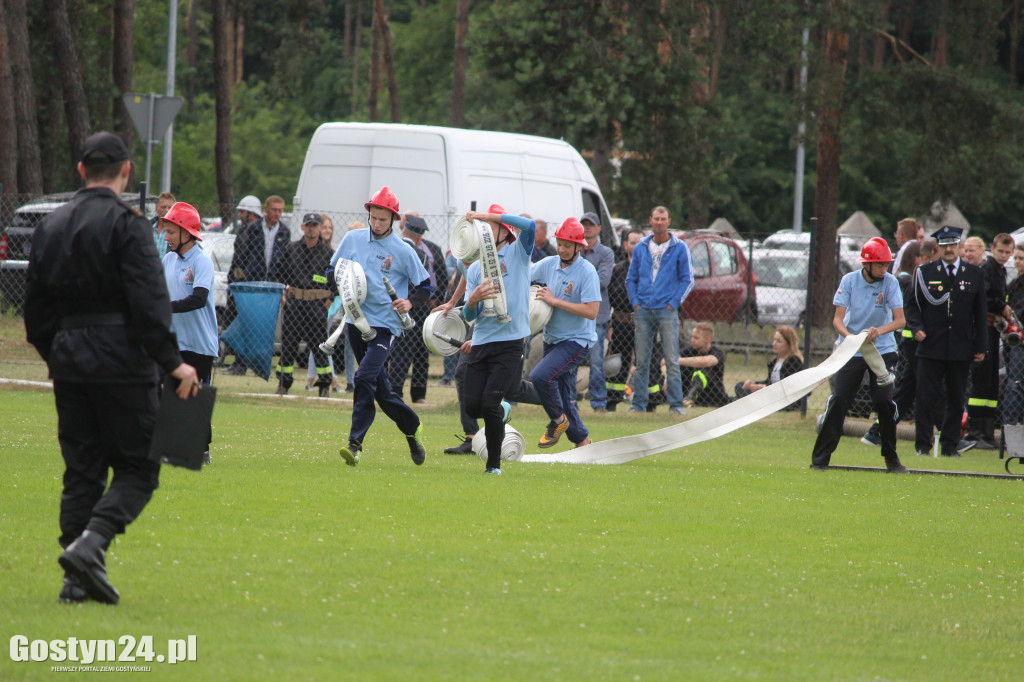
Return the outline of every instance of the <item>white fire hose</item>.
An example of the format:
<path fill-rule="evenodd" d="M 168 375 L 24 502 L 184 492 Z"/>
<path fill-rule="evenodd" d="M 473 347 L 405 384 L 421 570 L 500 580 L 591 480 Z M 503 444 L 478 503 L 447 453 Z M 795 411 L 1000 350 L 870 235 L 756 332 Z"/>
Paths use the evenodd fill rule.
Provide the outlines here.
<path fill-rule="evenodd" d="M 497 249 L 489 223 L 477 220 L 470 222 L 464 216 L 455 223 L 450 239 L 450 246 L 453 257 L 464 262 L 481 261 L 481 282 L 491 280 L 499 286 L 496 298 L 484 300 L 484 308 L 480 316 L 487 317 L 496 317 L 498 323 L 504 324 L 511 321 L 507 306 L 506 290 L 501 273 Z"/>
<path fill-rule="evenodd" d="M 339 258 L 335 266 L 335 276 L 343 311 L 361 333 L 362 339 L 366 341 L 372 340 L 376 335 L 376 331 L 371 328 L 365 316 L 361 311 L 361 303 L 365 301 L 367 293 L 367 287 L 365 273 L 361 265 L 357 262 Z M 345 327 L 344 322 L 331 335 L 325 342 L 320 345 L 320 349 L 328 355 L 332 355 Z"/>

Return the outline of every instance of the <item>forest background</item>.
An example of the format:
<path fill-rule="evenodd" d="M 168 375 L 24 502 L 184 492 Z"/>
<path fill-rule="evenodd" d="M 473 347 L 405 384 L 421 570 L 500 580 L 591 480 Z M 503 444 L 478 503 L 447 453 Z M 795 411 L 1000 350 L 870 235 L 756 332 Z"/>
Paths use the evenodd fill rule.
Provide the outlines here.
<path fill-rule="evenodd" d="M 518 132 L 563 138 L 585 153 L 613 214 L 644 224 L 653 204 L 668 205 L 676 227 L 701 228 L 721 215 L 742 232 L 770 232 L 793 225 L 795 151 L 801 138 L 808 151 L 803 216 L 817 215 L 822 236 L 833 236 L 837 220 L 861 209 L 889 236 L 899 217 L 925 214 L 935 201 L 954 202 L 983 237 L 1019 228 L 1024 204 L 1022 0 L 667 0 L 640 2 L 624 0 L 179 0 L 175 94 L 187 100 L 174 125 L 173 192 L 198 203 L 219 202 L 229 209 L 243 194 L 281 194 L 290 202 L 311 133 L 323 122 L 353 120 L 431 124 Z M 6 193 L 34 194 L 77 189 L 72 163 L 84 137 L 96 129 L 115 129 L 145 152 L 120 102 L 123 91 L 164 93 L 169 3 L 160 1 L 106 0 L 0 0 L 0 88 L 0 180 Z M 821 263 L 832 261 L 834 244 L 822 239 Z M 159 187 L 159 146 L 154 155 L 154 187 Z"/>

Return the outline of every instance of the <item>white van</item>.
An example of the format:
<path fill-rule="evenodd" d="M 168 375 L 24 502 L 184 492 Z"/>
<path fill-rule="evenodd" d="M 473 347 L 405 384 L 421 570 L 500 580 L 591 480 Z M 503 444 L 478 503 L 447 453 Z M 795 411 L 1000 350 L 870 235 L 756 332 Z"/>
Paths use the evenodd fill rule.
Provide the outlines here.
<path fill-rule="evenodd" d="M 608 211 L 590 168 L 576 150 L 564 141 L 521 134 L 402 124 L 339 122 L 321 124 L 311 139 L 294 199 L 294 216 L 316 210 L 334 217 L 336 245 L 351 220 L 366 222 L 363 204 L 385 184 L 399 197 L 401 211 L 415 211 L 425 219 L 430 230 L 425 237 L 447 250 L 449 230 L 459 218 L 474 207 L 483 212 L 493 203 L 501 204 L 509 214 L 525 213 L 549 223 L 549 240 L 565 218 L 593 211 L 602 219 L 604 244 L 616 244 Z"/>

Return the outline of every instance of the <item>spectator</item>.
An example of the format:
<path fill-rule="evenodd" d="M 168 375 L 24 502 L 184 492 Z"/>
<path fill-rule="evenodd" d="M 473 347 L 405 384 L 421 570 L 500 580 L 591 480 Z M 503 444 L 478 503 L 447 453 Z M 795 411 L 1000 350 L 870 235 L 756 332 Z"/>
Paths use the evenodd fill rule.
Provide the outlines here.
<path fill-rule="evenodd" d="M 414 306 L 410 314 L 417 327 L 401 335 L 390 360 L 389 377 L 392 388 L 399 397 L 403 397 L 403 387 L 411 366 L 410 397 L 413 403 L 425 403 L 429 370 L 429 353 L 422 339 L 422 326 L 431 309 L 438 303 L 437 299 L 447 291 L 448 277 L 441 249 L 435 244 L 423 238 L 425 232 L 429 229 L 424 219 L 414 212 L 407 212 L 403 218 L 403 237 L 417 253 L 429 276 L 434 296 L 422 304 Z"/>
<path fill-rule="evenodd" d="M 1006 302 L 1006 287 L 1005 266 L 1014 252 L 1015 241 L 1009 234 L 1002 233 L 995 236 L 991 245 L 991 254 L 979 265 L 985 277 L 985 291 L 987 307 L 987 346 L 985 358 L 972 366 L 972 388 L 967 407 L 968 416 L 966 440 L 976 440 L 978 449 L 995 450 L 999 445 L 994 433 L 999 404 L 999 334 L 995 325 L 1001 320 L 1008 321 L 1011 316 L 1011 308 Z"/>
<path fill-rule="evenodd" d="M 907 302 L 907 326 L 912 330 L 917 341 L 918 372 L 916 421 L 916 450 L 919 455 L 928 456 L 933 442 L 933 429 L 940 407 L 944 413 L 940 423 L 940 445 L 943 456 L 957 457 L 975 443 L 960 440 L 960 426 L 964 411 L 965 384 L 971 363 L 983 361 L 987 347 L 987 317 L 984 275 L 979 267 L 960 259 L 960 244 L 963 228 L 945 226 L 934 235 L 941 252 L 941 259 L 921 266 L 915 276 Z M 945 405 L 938 404 L 945 388 Z"/>
<path fill-rule="evenodd" d="M 1003 425 L 1019 425 L 1024 423 L 1024 355 L 1024 346 L 1004 344 L 1004 359 L 1006 367 L 1006 377 L 1002 416 Z M 1013 255 L 1013 262 L 1018 275 L 1008 287 L 1008 302 L 1018 322 L 1024 315 L 1024 258 L 1024 244 L 1016 245 Z"/>
<path fill-rule="evenodd" d="M 797 334 L 794 329 L 788 326 L 779 326 L 773 335 L 772 346 L 775 357 L 768 360 L 768 373 L 765 379 L 760 383 L 750 380 L 737 383 L 735 387 L 736 398 L 741 398 L 786 378 L 803 369 L 803 358 L 800 352 Z M 797 401 L 783 409 L 794 410 L 799 408 L 801 401 Z"/>
<path fill-rule="evenodd" d="M 333 376 L 327 355 L 319 346 L 327 339 L 327 312 L 337 284 L 326 274 L 334 252 L 321 238 L 322 214 L 310 211 L 303 216 L 303 237 L 289 244 L 279 262 L 278 271 L 286 286 L 282 328 L 282 340 L 277 372 L 279 382 L 276 392 L 279 396 L 287 394 L 294 380 L 294 365 L 300 342 L 304 340 L 314 356 L 320 397 L 328 397 Z"/>
<path fill-rule="evenodd" d="M 543 220 L 535 220 L 536 228 L 534 247 L 531 257 L 532 262 L 536 263 L 546 257 L 557 255 L 557 252 L 548 239 L 547 223 Z"/>
<path fill-rule="evenodd" d="M 625 399 L 628 381 L 633 360 L 635 335 L 632 309 L 626 285 L 626 279 L 635 247 L 645 235 L 638 229 L 628 229 L 622 239 L 624 260 L 616 263 L 608 289 L 610 303 L 613 310 L 612 317 L 612 330 L 608 355 L 620 355 L 620 369 L 617 374 L 606 378 L 607 401 L 606 411 L 614 411 L 619 403 Z"/>
<path fill-rule="evenodd" d="M 550 421 L 538 444 L 542 448 L 554 447 L 563 433 L 578 447 L 590 444 L 589 433 L 580 416 L 574 400 L 577 367 L 589 353 L 589 347 L 597 341 L 594 319 L 599 315 L 602 298 L 598 272 L 590 262 L 580 256 L 587 243 L 585 227 L 575 218 L 567 218 L 555 233 L 558 255 L 545 258 L 532 266 L 530 279 L 542 285 L 535 296 L 553 307 L 552 317 L 544 329 L 544 357 L 532 370 L 530 377 Z"/>
<path fill-rule="evenodd" d="M 376 335 L 372 342 L 365 341 L 353 323 L 348 326 L 347 333 L 359 365 L 355 375 L 355 387 L 348 445 L 339 452 L 348 465 L 355 466 L 359 461 L 364 439 L 375 418 L 374 400 L 405 436 L 412 461 L 419 466 L 425 461 L 425 450 L 422 440 L 422 428 L 418 415 L 391 389 L 386 370 L 394 339 L 402 335 L 399 314 L 409 312 L 414 304 L 429 300 L 431 293 L 429 276 L 413 249 L 409 248 L 394 231 L 394 224 L 401 219 L 398 197 L 385 185 L 363 205 L 368 214 L 369 231 L 351 230 L 345 236 L 330 262 L 331 273 L 341 257 L 359 263 L 365 273 L 367 295 L 360 308 Z M 411 291 L 410 298 L 390 299 L 382 280 L 386 275 L 397 292 Z M 410 281 L 416 285 L 410 290 Z"/>
<path fill-rule="evenodd" d="M 166 283 L 157 264 L 151 225 L 118 197 L 127 186 L 132 169 L 128 148 L 119 136 L 103 131 L 87 138 L 76 170 L 87 184 L 67 203 L 48 214 L 33 232 L 26 282 L 24 321 L 27 339 L 46 362 L 52 383 L 58 423 L 58 440 L 65 465 L 60 498 L 60 564 L 65 570 L 59 602 L 78 603 L 89 599 L 116 605 L 120 595 L 109 579 L 104 560 L 111 541 L 141 514 L 158 486 L 160 462 L 150 460 L 149 451 L 158 409 L 157 374 L 166 372 L 179 381 L 177 395 L 184 400 L 198 390 L 196 370 L 183 362 L 170 328 L 172 312 Z"/>
<path fill-rule="evenodd" d="M 175 202 L 174 196 L 169 192 L 161 192 L 157 199 L 155 210 L 156 214 L 151 222 L 154 239 L 158 254 L 162 261 L 167 251 L 167 244 L 164 238 L 161 220 Z"/>
<path fill-rule="evenodd" d="M 664 357 L 678 358 L 679 330 L 678 309 L 693 288 L 693 282 L 690 252 L 686 244 L 668 232 L 671 221 L 667 208 L 659 206 L 652 209 L 651 218 L 652 234 L 641 241 L 635 248 L 627 276 L 627 289 L 634 316 L 637 367 L 633 382 L 634 393 L 631 409 L 637 412 L 646 412 L 649 399 L 648 385 L 655 334 L 660 334 Z M 671 361 L 667 366 L 667 397 L 672 414 L 685 415 L 679 365 Z"/>
<path fill-rule="evenodd" d="M 334 250 L 332 244 L 334 231 L 333 220 L 325 213 L 321 213 L 320 237 L 322 242 L 331 248 L 332 255 Z M 308 353 L 306 390 L 312 390 L 317 376 L 316 367 L 313 350 L 309 349 Z M 327 357 L 332 375 L 330 391 L 337 393 L 341 391 L 335 364 L 332 355 Z M 327 312 L 328 321 L 327 336 L 333 331 L 330 321 L 340 306 L 340 298 L 334 295 Z M 341 371 L 346 371 L 345 359 L 348 353 L 343 353 L 341 357 Z"/>
<path fill-rule="evenodd" d="M 910 243 L 923 241 L 923 228 L 915 219 L 907 217 L 898 221 L 895 237 L 897 248 L 897 253 L 891 269 L 892 274 L 897 274 L 897 269 L 902 259 L 905 247 Z"/>
<path fill-rule="evenodd" d="M 613 251 L 600 243 L 601 225 L 597 214 L 587 212 L 579 220 L 584 229 L 586 244 L 582 256 L 593 265 L 598 274 L 602 298 L 598 314 L 595 322 L 597 338 L 589 350 L 589 364 L 590 368 L 588 389 L 591 408 L 596 412 L 605 412 L 607 403 L 607 390 L 604 369 L 605 346 L 610 326 L 611 308 L 608 289 L 615 264 L 615 256 Z"/>
<path fill-rule="evenodd" d="M 888 270 L 893 257 L 886 242 L 878 236 L 868 241 L 862 249 L 859 261 L 863 266 L 861 270 L 845 274 L 834 297 L 835 312 L 832 324 L 842 339 L 867 330 L 865 344 L 874 344 L 889 371 L 884 379 L 871 373 L 859 350 L 835 375 L 833 394 L 828 400 L 822 423 L 813 448 L 811 469 L 827 470 L 832 455 L 840 440 L 846 414 L 867 371 L 869 375 L 871 397 L 880 422 L 881 450 L 887 471 L 891 473 L 907 473 L 906 469 L 899 460 L 896 449 L 895 405 L 892 400 L 893 391 L 891 371 L 897 360 L 896 344 L 893 332 L 904 327 L 903 299 L 896 279 Z"/>
<path fill-rule="evenodd" d="M 719 407 L 731 401 L 725 390 L 724 381 L 726 354 L 718 347 L 714 345 L 714 326 L 709 322 L 698 322 L 691 331 L 691 345 L 680 350 L 678 361 L 679 366 L 693 371 L 683 371 L 681 378 L 684 395 L 684 407 L 694 406 Z"/>

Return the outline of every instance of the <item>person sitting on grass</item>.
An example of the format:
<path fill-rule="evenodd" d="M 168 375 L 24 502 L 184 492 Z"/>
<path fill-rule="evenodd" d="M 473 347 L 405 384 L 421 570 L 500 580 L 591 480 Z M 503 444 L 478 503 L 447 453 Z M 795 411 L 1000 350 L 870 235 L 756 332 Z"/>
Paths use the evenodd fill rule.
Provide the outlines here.
<path fill-rule="evenodd" d="M 775 356 L 768 360 L 768 375 L 763 381 L 759 383 L 749 379 L 735 384 L 736 399 L 741 398 L 777 382 L 803 369 L 803 358 L 799 349 L 798 338 L 794 328 L 787 326 L 779 326 L 773 336 L 772 349 Z M 783 409 L 788 410 L 799 409 L 800 401 L 796 401 Z"/>
<path fill-rule="evenodd" d="M 684 407 L 701 406 L 718 407 L 726 404 L 731 401 L 724 388 L 724 377 L 726 354 L 718 347 L 713 345 L 714 335 L 714 326 L 708 322 L 698 322 L 691 333 L 691 345 L 681 350 L 678 362 L 681 368 L 684 396 Z"/>

